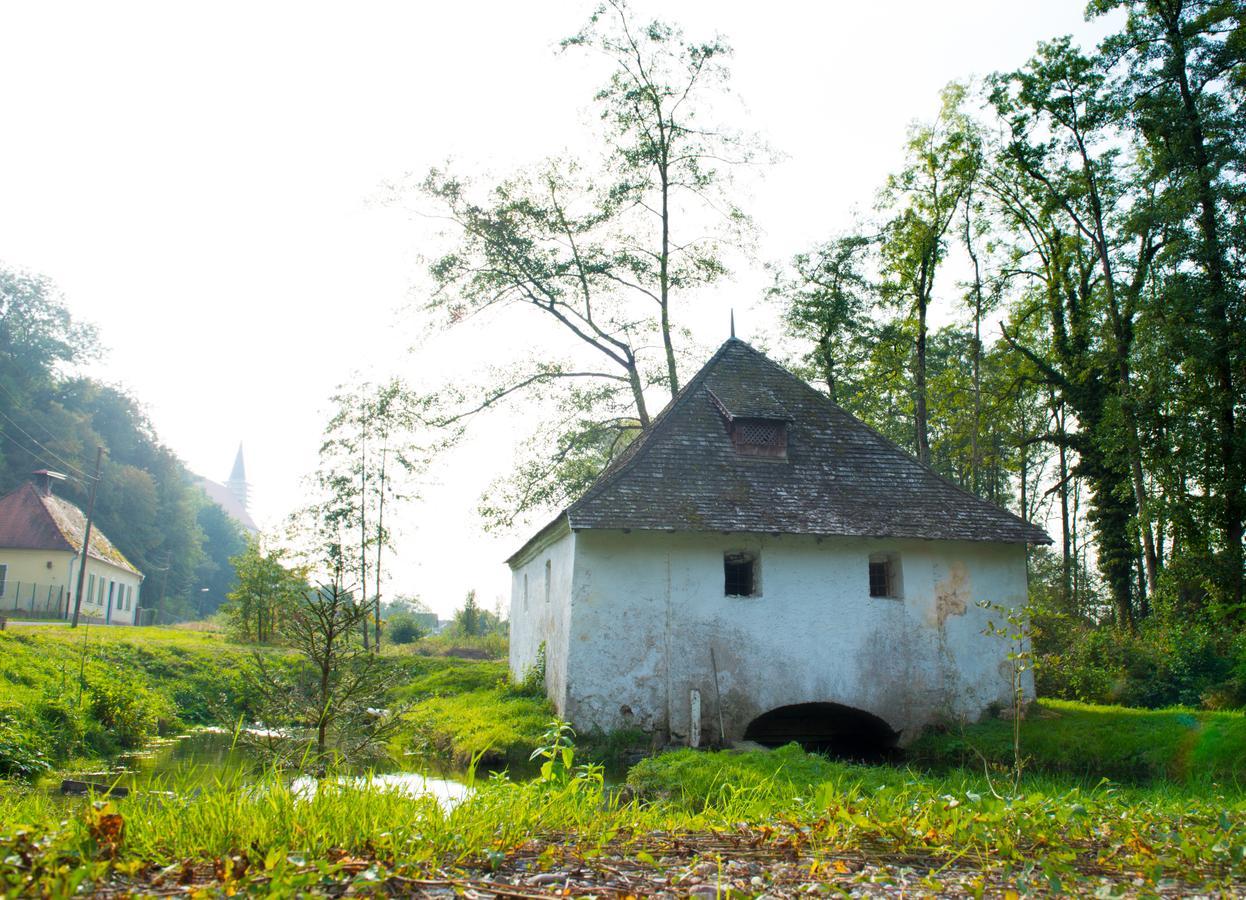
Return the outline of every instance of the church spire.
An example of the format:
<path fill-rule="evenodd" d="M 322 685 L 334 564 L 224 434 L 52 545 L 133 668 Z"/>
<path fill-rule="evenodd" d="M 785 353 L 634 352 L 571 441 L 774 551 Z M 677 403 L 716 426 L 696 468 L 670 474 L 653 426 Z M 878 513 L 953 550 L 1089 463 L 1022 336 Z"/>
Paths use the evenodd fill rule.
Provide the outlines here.
<path fill-rule="evenodd" d="M 227 487 L 244 510 L 248 509 L 249 487 L 246 477 L 242 443 L 240 442 L 230 476 L 226 483 Z"/>

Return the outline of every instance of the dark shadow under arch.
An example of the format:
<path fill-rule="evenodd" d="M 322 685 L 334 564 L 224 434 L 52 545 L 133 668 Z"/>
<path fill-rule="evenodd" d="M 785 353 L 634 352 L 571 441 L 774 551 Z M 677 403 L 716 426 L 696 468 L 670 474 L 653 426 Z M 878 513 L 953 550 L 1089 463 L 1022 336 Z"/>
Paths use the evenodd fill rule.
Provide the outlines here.
<path fill-rule="evenodd" d="M 808 751 L 826 754 L 833 757 L 864 762 L 881 762 L 896 759 L 899 754 L 897 743 L 899 736 L 883 719 L 862 710 L 840 704 L 825 702 L 812 702 L 775 708 L 755 718 L 746 729 L 743 739 L 775 748 L 795 741 Z"/>

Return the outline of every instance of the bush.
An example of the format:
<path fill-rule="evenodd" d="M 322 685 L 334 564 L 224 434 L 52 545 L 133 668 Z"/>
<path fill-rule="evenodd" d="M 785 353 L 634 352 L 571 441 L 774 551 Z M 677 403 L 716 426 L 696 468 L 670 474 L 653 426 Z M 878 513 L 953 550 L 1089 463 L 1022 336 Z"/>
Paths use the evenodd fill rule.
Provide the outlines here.
<path fill-rule="evenodd" d="M 112 673 L 105 675 L 94 673 L 88 678 L 87 688 L 92 715 L 109 737 L 122 749 L 139 748 L 150 738 L 168 727 L 176 718 L 167 702 L 137 681 Z"/>
<path fill-rule="evenodd" d="M 13 714 L 0 712 L 0 776 L 30 779 L 51 769 L 50 755 L 42 737 L 30 723 L 23 721 Z"/>
<path fill-rule="evenodd" d="M 1035 646 L 1039 660 L 1036 676 L 1039 696 L 1085 702 L 1159 709 L 1175 705 L 1221 709 L 1239 707 L 1246 699 L 1246 642 L 1239 636 L 1233 641 L 1200 622 L 1165 622 L 1156 619 L 1147 622 L 1136 634 L 1112 627 L 1078 623 L 1046 624 Z"/>
<path fill-rule="evenodd" d="M 402 612 L 397 612 L 390 615 L 385 622 L 385 637 L 391 643 L 404 645 L 413 643 L 424 637 L 428 633 L 413 614 Z"/>

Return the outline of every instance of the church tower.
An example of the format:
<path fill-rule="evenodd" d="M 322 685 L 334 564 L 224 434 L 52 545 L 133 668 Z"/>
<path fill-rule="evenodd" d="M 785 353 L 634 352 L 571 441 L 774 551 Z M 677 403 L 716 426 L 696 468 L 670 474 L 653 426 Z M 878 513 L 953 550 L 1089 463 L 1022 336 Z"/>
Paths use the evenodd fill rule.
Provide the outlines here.
<path fill-rule="evenodd" d="M 240 443 L 229 479 L 226 482 L 226 486 L 243 510 L 249 512 L 249 487 L 246 477 L 242 443 Z"/>

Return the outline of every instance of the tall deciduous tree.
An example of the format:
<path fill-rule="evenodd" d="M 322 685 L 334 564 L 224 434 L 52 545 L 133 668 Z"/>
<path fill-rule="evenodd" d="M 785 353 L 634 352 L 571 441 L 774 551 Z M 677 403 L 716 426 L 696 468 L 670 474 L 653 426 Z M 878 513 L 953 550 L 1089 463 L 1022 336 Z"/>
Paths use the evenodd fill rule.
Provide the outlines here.
<path fill-rule="evenodd" d="M 953 84 L 944 91 L 940 114 L 932 124 L 915 126 L 910 132 L 904 168 L 889 179 L 883 195 L 882 205 L 892 214 L 884 229 L 882 248 L 886 289 L 900 307 L 910 310 L 916 321 L 912 387 L 914 395 L 913 443 L 917 457 L 924 463 L 930 463 L 927 382 L 928 311 L 934 296 L 935 278 L 947 252 L 947 237 L 956 214 L 976 176 L 980 163 L 980 137 L 961 109 L 965 91 L 962 86 Z"/>
<path fill-rule="evenodd" d="M 1118 81 L 1123 103 L 1146 143 L 1152 178 L 1161 185 L 1160 208 L 1180 246 L 1174 249 L 1194 266 L 1175 268 L 1169 289 L 1197 299 L 1187 305 L 1188 323 L 1202 339 L 1188 342 L 1189 350 L 1206 362 L 1209 381 L 1207 412 L 1216 429 L 1215 440 L 1220 471 L 1215 487 L 1234 605 L 1241 607 L 1244 599 L 1243 532 L 1246 515 L 1246 442 L 1240 422 L 1243 354 L 1243 249 L 1230 234 L 1230 208 L 1246 199 L 1241 183 L 1246 171 L 1246 79 L 1246 20 L 1239 4 L 1214 0 L 1092 0 L 1088 11 L 1098 16 L 1122 8 L 1128 13 L 1123 30 L 1106 41 L 1103 50 L 1109 59 L 1123 61 L 1126 72 Z"/>
<path fill-rule="evenodd" d="M 455 423 L 511 399 L 535 393 L 556 409 L 557 430 L 545 426 L 514 475 L 481 507 L 494 524 L 506 523 L 536 507 L 561 503 L 579 491 L 651 421 L 649 388 L 662 384 L 672 396 L 679 388 L 679 298 L 726 275 L 724 245 L 746 242 L 750 223 L 732 200 L 732 171 L 754 161 L 755 141 L 715 122 L 727 90 L 729 48 L 720 40 L 692 41 L 667 22 L 638 22 L 622 0 L 601 5 L 583 29 L 562 43 L 562 49 L 592 51 L 607 63 L 608 77 L 595 98 L 602 122 L 597 155 L 579 160 L 553 159 L 483 190 L 444 171 L 432 171 L 421 186 L 453 231 L 457 243 L 429 267 L 436 287 L 431 304 L 452 325 L 491 312 L 522 311 L 547 324 L 526 370 L 504 373 L 478 395 L 447 406 L 443 421 Z"/>

